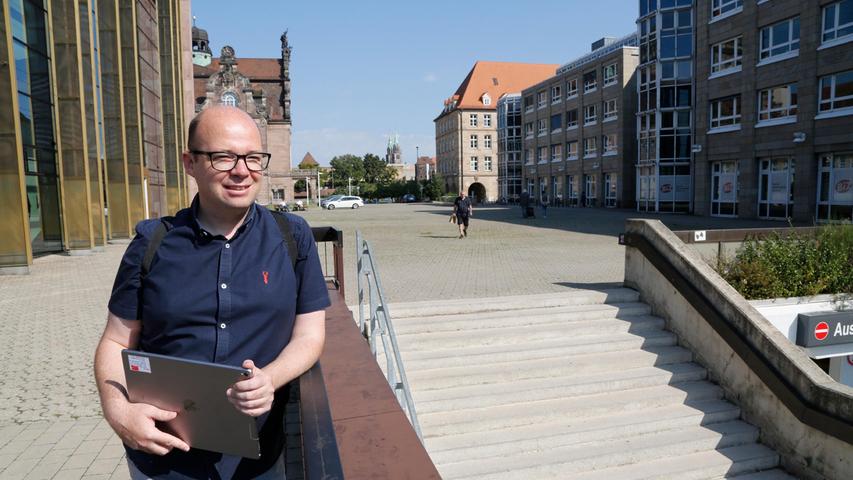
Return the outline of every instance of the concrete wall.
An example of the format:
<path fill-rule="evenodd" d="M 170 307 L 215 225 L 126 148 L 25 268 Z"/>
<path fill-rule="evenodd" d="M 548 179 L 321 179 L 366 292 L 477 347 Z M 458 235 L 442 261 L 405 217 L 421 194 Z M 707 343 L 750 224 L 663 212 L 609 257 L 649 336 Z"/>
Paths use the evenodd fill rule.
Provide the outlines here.
<path fill-rule="evenodd" d="M 728 399 L 740 406 L 743 418 L 761 429 L 760 440 L 780 453 L 782 464 L 789 472 L 806 479 L 847 479 L 853 470 L 853 458 L 851 444 L 804 424 L 757 375 L 677 289 L 675 285 L 651 263 L 637 247 L 629 245 L 626 249 L 625 285 L 639 291 L 642 299 L 652 307 L 654 313 L 666 319 L 668 328 L 678 335 L 680 344 L 694 352 L 696 361 L 708 369 L 710 378 L 721 385 Z M 643 236 L 697 289 L 709 300 L 731 326 L 742 335 L 758 354 L 764 357 L 801 398 L 818 406 L 832 415 L 850 420 L 853 416 L 853 388 L 836 383 L 797 347 L 789 341 L 707 265 L 696 251 L 684 244 L 658 221 L 628 220 L 626 228 L 629 236 Z"/>

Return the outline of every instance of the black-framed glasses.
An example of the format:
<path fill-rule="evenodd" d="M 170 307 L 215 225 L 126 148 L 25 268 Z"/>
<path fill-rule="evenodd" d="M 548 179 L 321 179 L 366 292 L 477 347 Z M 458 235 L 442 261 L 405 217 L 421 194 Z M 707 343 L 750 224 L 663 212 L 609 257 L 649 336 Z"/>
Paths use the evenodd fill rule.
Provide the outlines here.
<path fill-rule="evenodd" d="M 271 154 L 266 152 L 252 152 L 242 155 L 226 151 L 209 151 L 191 150 L 191 154 L 207 155 L 211 165 L 214 170 L 228 172 L 235 168 L 240 159 L 243 159 L 248 169 L 256 172 L 266 170 L 269 164 Z"/>

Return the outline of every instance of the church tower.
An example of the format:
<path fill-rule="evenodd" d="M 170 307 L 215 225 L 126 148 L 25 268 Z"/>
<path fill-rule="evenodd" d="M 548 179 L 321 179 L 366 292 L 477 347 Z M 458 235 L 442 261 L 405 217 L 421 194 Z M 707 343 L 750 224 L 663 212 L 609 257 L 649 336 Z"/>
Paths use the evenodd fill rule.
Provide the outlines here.
<path fill-rule="evenodd" d="M 393 165 L 402 165 L 402 156 L 400 147 L 399 142 L 399 135 L 395 134 L 393 137 L 389 137 L 387 146 L 386 151 L 386 156 L 385 158 L 386 164 Z"/>
<path fill-rule="evenodd" d="M 212 53 L 209 46 L 209 40 L 207 31 L 196 27 L 195 22 L 195 17 L 193 17 L 192 38 L 192 58 L 193 64 L 205 67 L 210 65 L 212 60 Z"/>

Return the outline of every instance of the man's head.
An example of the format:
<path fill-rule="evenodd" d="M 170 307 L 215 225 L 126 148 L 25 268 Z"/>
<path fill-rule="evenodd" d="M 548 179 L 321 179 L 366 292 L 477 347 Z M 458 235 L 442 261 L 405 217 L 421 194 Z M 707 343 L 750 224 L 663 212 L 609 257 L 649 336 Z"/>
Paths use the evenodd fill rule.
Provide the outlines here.
<path fill-rule="evenodd" d="M 234 210 L 244 210 L 252 205 L 259 191 L 262 172 L 249 170 L 248 166 L 243 159 L 238 160 L 234 168 L 229 171 L 220 171 L 213 168 L 210 154 L 201 152 L 228 152 L 240 155 L 262 151 L 262 143 L 259 130 L 253 119 L 246 113 L 238 108 L 225 106 L 215 106 L 204 110 L 193 119 L 189 127 L 188 144 L 188 151 L 183 154 L 184 166 L 188 174 L 195 178 L 198 185 L 199 199 L 204 208 Z"/>
<path fill-rule="evenodd" d="M 459 194 L 460 197 L 464 198 L 466 197 L 466 193 L 464 191 L 460 191 Z"/>

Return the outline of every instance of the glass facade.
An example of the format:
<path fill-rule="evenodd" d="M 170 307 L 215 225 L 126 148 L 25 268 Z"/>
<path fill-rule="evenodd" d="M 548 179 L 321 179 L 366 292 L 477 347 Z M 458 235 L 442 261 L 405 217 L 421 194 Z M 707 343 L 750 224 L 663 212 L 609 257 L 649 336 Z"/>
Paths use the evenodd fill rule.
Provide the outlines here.
<path fill-rule="evenodd" d="M 497 105 L 498 117 L 498 185 L 501 199 L 511 202 L 517 202 L 522 190 L 522 101 L 520 95 L 507 95 L 500 98 Z"/>

